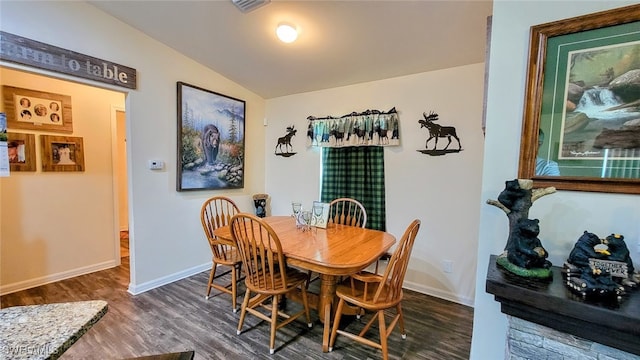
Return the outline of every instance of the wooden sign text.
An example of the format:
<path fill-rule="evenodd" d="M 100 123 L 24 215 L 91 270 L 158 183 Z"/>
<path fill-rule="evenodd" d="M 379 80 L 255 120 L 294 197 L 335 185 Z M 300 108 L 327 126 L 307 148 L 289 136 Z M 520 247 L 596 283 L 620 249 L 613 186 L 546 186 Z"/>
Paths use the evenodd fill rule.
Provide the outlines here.
<path fill-rule="evenodd" d="M 136 90 L 136 70 L 119 64 L 75 52 L 22 37 L 2 31 L 0 31 L 0 60 L 12 62 L 96 81 Z"/>

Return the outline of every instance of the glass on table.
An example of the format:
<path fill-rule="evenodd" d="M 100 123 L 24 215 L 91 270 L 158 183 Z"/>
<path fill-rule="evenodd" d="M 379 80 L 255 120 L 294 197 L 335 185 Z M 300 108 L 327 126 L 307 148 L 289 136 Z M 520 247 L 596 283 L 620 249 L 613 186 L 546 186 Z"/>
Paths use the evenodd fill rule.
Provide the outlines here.
<path fill-rule="evenodd" d="M 322 225 L 324 221 L 323 220 L 323 215 L 324 207 L 322 203 L 317 201 L 314 201 L 312 211 L 313 209 L 313 219 L 312 223 L 316 225 Z"/>
<path fill-rule="evenodd" d="M 299 214 L 302 209 L 302 204 L 298 202 L 292 202 L 292 205 L 293 217 L 297 219 Z"/>
<path fill-rule="evenodd" d="M 303 231 L 310 230 L 311 228 L 311 224 L 312 212 L 307 210 L 300 212 L 302 227 Z"/>

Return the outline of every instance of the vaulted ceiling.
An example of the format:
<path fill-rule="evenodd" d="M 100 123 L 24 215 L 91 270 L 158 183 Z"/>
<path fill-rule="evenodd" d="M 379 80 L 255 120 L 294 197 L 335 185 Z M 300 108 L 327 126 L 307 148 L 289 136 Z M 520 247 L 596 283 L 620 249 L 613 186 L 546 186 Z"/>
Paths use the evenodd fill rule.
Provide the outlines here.
<path fill-rule="evenodd" d="M 415 1 L 394 0 L 390 1 L 273 1 L 247 13 L 242 12 L 229 0 L 205 1 L 176 0 L 172 1 L 93 1 L 88 2 L 109 14 L 267 99 L 281 96 L 484 62 L 487 39 L 487 18 L 492 14 L 492 2 L 479 0 Z M 281 43 L 275 36 L 275 26 L 282 21 L 295 24 L 299 30 L 298 40 L 290 44 Z"/>

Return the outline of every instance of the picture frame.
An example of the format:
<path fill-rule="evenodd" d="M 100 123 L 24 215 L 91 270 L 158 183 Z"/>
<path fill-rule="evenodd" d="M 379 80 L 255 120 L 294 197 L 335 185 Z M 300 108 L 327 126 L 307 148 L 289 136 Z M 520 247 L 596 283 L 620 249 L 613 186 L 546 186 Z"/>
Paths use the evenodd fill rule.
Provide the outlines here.
<path fill-rule="evenodd" d="M 41 151 L 42 171 L 47 172 L 80 172 L 85 171 L 83 137 L 41 135 Z"/>
<path fill-rule="evenodd" d="M 329 203 L 325 203 L 318 201 L 314 201 L 311 211 L 312 211 L 311 218 L 311 226 L 322 228 L 327 228 L 329 216 L 329 209 L 330 205 Z"/>
<path fill-rule="evenodd" d="M 65 133 L 73 133 L 71 97 L 70 96 L 3 85 L 3 100 L 7 118 L 7 124 L 9 129 L 32 130 L 36 130 Z"/>
<path fill-rule="evenodd" d="M 36 161 L 35 138 L 34 134 L 21 133 L 7 132 L 7 137 L 10 171 L 15 172 L 21 171 L 30 172 L 36 171 Z M 16 158 L 12 159 L 12 151 L 15 151 Z"/>
<path fill-rule="evenodd" d="M 535 188 L 552 186 L 562 190 L 640 194 L 640 126 L 631 119 L 636 118 L 633 104 L 637 99 L 626 90 L 625 74 L 640 69 L 640 34 L 637 30 L 640 23 L 640 4 L 624 7 L 534 26 L 530 29 L 530 44 L 524 105 L 523 126 L 519 159 L 518 178 L 532 179 Z M 544 173 L 544 169 L 557 171 Z M 596 98 L 597 107 L 592 103 Z"/>
<path fill-rule="evenodd" d="M 244 187 L 245 124 L 246 105 L 245 101 L 182 82 L 177 82 L 177 117 L 178 121 L 177 158 L 177 172 L 176 191 L 185 191 L 227 189 L 238 189 Z"/>

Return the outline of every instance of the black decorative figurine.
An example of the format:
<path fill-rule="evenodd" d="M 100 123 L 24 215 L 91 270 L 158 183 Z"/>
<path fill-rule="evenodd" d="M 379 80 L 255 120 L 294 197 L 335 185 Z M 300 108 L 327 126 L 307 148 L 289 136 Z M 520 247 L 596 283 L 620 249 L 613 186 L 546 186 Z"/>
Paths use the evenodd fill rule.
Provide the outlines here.
<path fill-rule="evenodd" d="M 557 190 L 553 187 L 538 189 L 532 189 L 533 181 L 526 179 L 515 179 L 505 182 L 505 188 L 499 195 L 497 200 L 487 200 L 487 203 L 503 210 L 509 219 L 509 236 L 504 251 L 496 260 L 498 265 L 515 274 L 524 277 L 545 279 L 551 277 L 551 263 L 547 260 L 548 254 L 538 237 L 539 231 L 539 219 L 528 219 L 529 210 L 535 200 L 553 193 Z"/>
<path fill-rule="evenodd" d="M 635 288 L 640 282 L 640 274 L 636 273 L 627 246 L 624 241 L 624 236 L 617 234 L 612 234 L 603 239 L 599 238 L 596 234 L 584 231 L 575 244 L 563 268 L 566 279 L 566 285 L 573 291 L 585 297 L 610 298 L 619 298 L 626 293 L 627 288 Z"/>
<path fill-rule="evenodd" d="M 263 218 L 266 216 L 266 207 L 268 196 L 268 194 L 255 194 L 254 196 L 253 194 L 253 199 L 254 203 L 256 216 Z"/>

